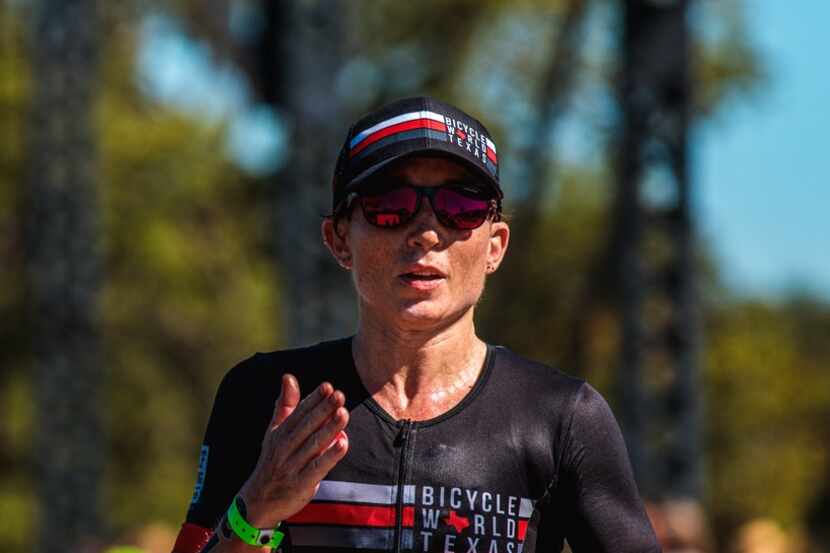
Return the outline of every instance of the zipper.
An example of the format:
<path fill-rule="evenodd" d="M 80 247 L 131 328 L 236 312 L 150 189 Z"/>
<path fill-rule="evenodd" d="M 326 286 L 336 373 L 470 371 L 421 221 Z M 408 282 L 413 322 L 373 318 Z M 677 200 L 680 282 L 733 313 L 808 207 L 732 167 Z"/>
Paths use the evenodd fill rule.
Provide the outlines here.
<path fill-rule="evenodd" d="M 413 421 L 405 418 L 403 426 L 395 440 L 395 445 L 401 446 L 396 504 L 395 548 L 394 551 L 398 553 L 402 552 L 403 532 L 403 498 L 405 486 L 405 478 L 407 466 L 408 441 L 410 432 L 413 425 Z"/>

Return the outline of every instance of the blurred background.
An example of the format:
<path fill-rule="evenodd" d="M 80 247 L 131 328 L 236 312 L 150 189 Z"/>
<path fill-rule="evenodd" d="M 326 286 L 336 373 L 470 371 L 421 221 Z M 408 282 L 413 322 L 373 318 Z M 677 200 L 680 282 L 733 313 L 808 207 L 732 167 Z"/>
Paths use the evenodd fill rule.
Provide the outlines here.
<path fill-rule="evenodd" d="M 830 542 L 830 226 L 826 130 L 830 124 L 830 79 L 822 58 L 830 49 L 830 4 L 819 0 L 542 0 L 304 1 L 232 0 L 0 0 L 0 550 L 11 553 L 50 550 L 97 551 L 119 544 L 169 552 L 192 493 L 202 436 L 218 381 L 230 366 L 252 354 L 352 333 L 355 305 L 349 282 L 321 246 L 318 217 L 328 211 L 331 171 L 349 122 L 377 105 L 402 96 L 429 93 L 460 106 L 489 125 L 498 146 L 513 236 L 507 262 L 491 280 L 476 317 L 483 337 L 587 379 L 608 396 L 625 434 L 641 490 L 666 551 L 829 552 Z"/>

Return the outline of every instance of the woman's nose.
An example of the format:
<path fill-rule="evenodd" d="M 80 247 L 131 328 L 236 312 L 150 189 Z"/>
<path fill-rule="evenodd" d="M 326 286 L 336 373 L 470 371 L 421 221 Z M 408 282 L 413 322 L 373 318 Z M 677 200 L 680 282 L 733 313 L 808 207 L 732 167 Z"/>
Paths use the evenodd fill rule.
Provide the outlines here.
<path fill-rule="evenodd" d="M 433 211 L 431 203 L 428 198 L 424 197 L 421 201 L 420 209 L 416 216 L 410 223 L 410 228 L 408 238 L 408 243 L 413 246 L 427 249 L 431 249 L 441 241 L 441 225 Z"/>

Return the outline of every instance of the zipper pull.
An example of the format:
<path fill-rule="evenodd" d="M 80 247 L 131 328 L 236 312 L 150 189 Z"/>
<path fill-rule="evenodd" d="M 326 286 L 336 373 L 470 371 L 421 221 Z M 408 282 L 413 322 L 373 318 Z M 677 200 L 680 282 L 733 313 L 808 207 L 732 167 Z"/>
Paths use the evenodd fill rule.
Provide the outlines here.
<path fill-rule="evenodd" d="M 396 437 L 394 443 L 395 447 L 399 447 L 405 444 L 408 438 L 409 433 L 413 422 L 409 419 L 405 419 L 402 427 L 400 431 Z"/>

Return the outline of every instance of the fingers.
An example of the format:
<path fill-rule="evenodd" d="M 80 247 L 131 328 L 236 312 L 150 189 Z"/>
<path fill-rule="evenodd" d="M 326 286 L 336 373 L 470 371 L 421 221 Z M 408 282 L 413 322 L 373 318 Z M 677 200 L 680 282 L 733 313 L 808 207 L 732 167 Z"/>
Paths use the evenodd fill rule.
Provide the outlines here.
<path fill-rule="evenodd" d="M 275 405 L 274 415 L 270 425 L 272 429 L 284 422 L 287 418 L 296 408 L 300 401 L 300 390 L 298 382 L 293 375 L 287 373 L 282 376 L 282 384 L 280 393 Z"/>
<path fill-rule="evenodd" d="M 343 431 L 348 423 L 349 414 L 345 406 L 345 395 L 340 391 L 336 391 L 330 383 L 325 382 L 300 401 L 300 387 L 295 377 L 287 374 L 283 376 L 280 394 L 275 404 L 271 427 L 266 433 L 257 465 L 245 485 L 246 498 L 253 501 L 251 508 L 260 513 L 261 520 L 283 520 L 300 510 L 313 496 L 313 491 L 322 479 L 346 453 L 348 448 L 348 439 Z"/>
<path fill-rule="evenodd" d="M 270 467 L 269 471 L 284 472 L 300 472 L 310 460 L 318 456 L 336 442 L 335 437 L 347 426 L 349 415 L 345 407 L 345 395 L 340 391 L 336 391 L 329 382 L 322 383 L 309 395 L 298 402 L 300 391 L 296 378 L 287 374 L 283 378 L 283 384 L 280 395 L 277 400 L 271 427 L 264 440 L 261 462 Z"/>
<path fill-rule="evenodd" d="M 308 425 L 308 422 L 315 422 L 318 427 L 331 413 L 341 404 L 330 399 L 334 392 L 332 385 L 328 382 L 324 382 L 313 392 L 301 401 L 292 412 L 290 417 L 285 420 L 282 426 L 282 431 L 291 434 L 295 434 L 295 430 Z M 316 426 L 305 432 L 299 432 L 303 440 L 312 431 L 316 429 Z M 342 392 L 338 397 L 342 398 Z M 308 417 L 311 421 L 305 421 Z"/>
<path fill-rule="evenodd" d="M 336 439 L 324 452 L 308 462 L 306 466 L 300 471 L 299 476 L 303 478 L 308 478 L 314 482 L 318 482 L 324 478 L 331 470 L 345 455 L 348 449 L 348 438 L 345 432 L 341 431 L 339 436 Z"/>
<path fill-rule="evenodd" d="M 340 438 L 340 434 L 346 435 L 342 431 L 346 428 L 349 418 L 349 413 L 344 407 L 339 406 L 331 417 L 321 426 L 317 430 L 310 434 L 303 444 L 287 459 L 287 465 L 302 469 L 309 461 L 336 444 L 336 438 Z M 338 394 L 342 395 L 339 391 L 334 394 Z"/>

